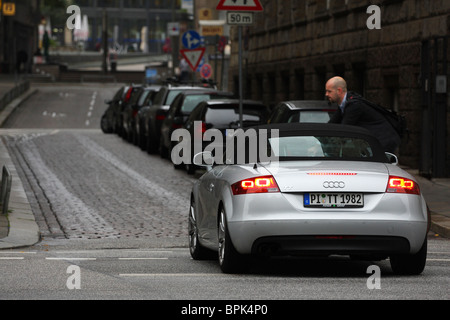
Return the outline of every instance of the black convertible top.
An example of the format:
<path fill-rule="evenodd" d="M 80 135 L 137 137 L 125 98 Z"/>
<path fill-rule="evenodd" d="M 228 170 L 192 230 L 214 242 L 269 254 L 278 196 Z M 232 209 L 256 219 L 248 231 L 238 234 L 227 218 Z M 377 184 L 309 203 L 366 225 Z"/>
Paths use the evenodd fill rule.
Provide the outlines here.
<path fill-rule="evenodd" d="M 305 136 L 328 137 L 343 137 L 363 139 L 368 142 L 373 152 L 373 156 L 369 158 L 361 158 L 360 161 L 369 161 L 389 163 L 387 157 L 381 144 L 375 136 L 370 133 L 367 129 L 360 127 L 340 124 L 318 123 L 277 123 L 275 124 L 270 124 L 253 127 L 247 129 L 254 129 L 257 131 L 266 129 L 270 137 L 270 130 L 278 130 L 279 136 L 281 137 L 294 136 Z"/>

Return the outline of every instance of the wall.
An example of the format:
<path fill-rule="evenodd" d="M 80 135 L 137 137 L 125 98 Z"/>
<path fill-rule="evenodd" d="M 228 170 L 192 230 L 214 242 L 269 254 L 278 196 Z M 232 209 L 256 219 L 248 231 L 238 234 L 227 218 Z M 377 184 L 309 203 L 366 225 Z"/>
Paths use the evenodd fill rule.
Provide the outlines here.
<path fill-rule="evenodd" d="M 256 14 L 256 23 L 245 31 L 248 49 L 245 53 L 245 97 L 262 100 L 271 106 L 282 100 L 297 99 L 323 99 L 325 82 L 335 74 L 345 77 L 351 90 L 362 93 L 368 98 L 383 105 L 392 107 L 407 117 L 410 130 L 409 138 L 403 140 L 400 152 L 401 156 L 401 163 L 414 168 L 419 168 L 421 160 L 420 147 L 422 131 L 423 104 L 422 100 L 421 63 L 422 41 L 450 34 L 450 0 L 427 1 L 409 0 L 370 1 L 366 0 L 309 0 L 305 1 L 287 0 L 261 0 L 265 12 Z M 368 30 L 366 23 L 370 15 L 366 11 L 370 5 L 378 5 L 381 9 L 381 30 Z M 231 67 L 230 88 L 237 87 L 238 45 L 233 45 Z M 450 165 L 450 149 L 447 142 L 446 172 L 448 176 Z M 237 44 L 237 30 L 233 28 L 234 44 Z M 442 138 L 449 140 L 447 133 L 444 137 L 431 137 L 435 140 Z"/>

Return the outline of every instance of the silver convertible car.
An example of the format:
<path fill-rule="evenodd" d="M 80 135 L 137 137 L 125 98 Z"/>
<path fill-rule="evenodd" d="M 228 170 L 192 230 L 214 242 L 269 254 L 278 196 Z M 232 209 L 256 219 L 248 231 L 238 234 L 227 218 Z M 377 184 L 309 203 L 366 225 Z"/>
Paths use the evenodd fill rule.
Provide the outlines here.
<path fill-rule="evenodd" d="M 189 219 L 189 244 L 191 256 L 198 260 L 210 257 L 212 251 L 218 252 L 218 258 L 221 269 L 226 273 L 243 272 L 249 256 L 308 255 L 347 255 L 351 258 L 378 261 L 389 258 L 392 269 L 396 274 L 419 274 L 424 270 L 427 252 L 427 236 L 430 218 L 426 202 L 414 177 L 399 167 L 396 155 L 384 152 L 378 140 L 364 129 L 351 126 L 327 124 L 272 124 L 249 129 L 239 143 L 228 143 L 222 159 L 215 157 L 208 150 L 194 156 L 195 163 L 207 167 L 206 173 L 197 180 L 192 189 Z M 241 161 L 236 160 L 236 154 L 250 152 Z M 251 138 L 250 129 L 256 138 L 257 149 Z"/>

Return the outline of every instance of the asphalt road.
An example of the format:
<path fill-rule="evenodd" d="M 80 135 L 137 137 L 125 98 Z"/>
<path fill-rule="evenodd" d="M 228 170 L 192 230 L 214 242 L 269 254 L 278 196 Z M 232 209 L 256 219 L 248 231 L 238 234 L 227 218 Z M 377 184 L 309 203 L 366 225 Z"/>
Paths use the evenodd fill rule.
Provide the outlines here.
<path fill-rule="evenodd" d="M 34 246 L 20 250 L 0 251 L 0 299 L 141 299 L 178 301 L 170 314 L 182 316 L 183 312 L 197 312 L 204 309 L 193 309 L 189 302 L 196 299 L 195 306 L 202 307 L 202 301 L 214 300 L 227 301 L 262 301 L 270 305 L 270 301 L 283 300 L 285 305 L 294 306 L 293 300 L 358 300 L 415 299 L 448 300 L 450 296 L 450 241 L 430 234 L 427 266 L 423 275 L 412 277 L 401 277 L 393 275 L 388 262 L 359 262 L 340 257 L 325 259 L 281 259 L 270 261 L 253 261 L 248 274 L 238 275 L 222 275 L 216 261 L 194 261 L 190 257 L 187 245 L 187 217 L 190 187 L 196 178 L 174 169 L 170 162 L 155 155 L 149 155 L 115 135 L 104 135 L 99 128 L 100 118 L 106 107 L 103 101 L 112 97 L 118 86 L 42 86 L 9 120 L 0 131 L 21 177 L 44 240 Z M 221 310 L 215 309 L 215 316 L 226 314 L 225 302 L 220 302 Z M 376 272 L 371 271 L 371 266 L 376 266 Z"/>

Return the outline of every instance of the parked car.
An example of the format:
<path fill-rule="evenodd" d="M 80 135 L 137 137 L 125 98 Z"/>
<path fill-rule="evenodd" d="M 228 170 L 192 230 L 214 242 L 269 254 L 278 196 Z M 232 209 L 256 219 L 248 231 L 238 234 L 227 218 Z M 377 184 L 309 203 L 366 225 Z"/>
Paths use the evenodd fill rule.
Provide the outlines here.
<path fill-rule="evenodd" d="M 139 114 L 139 121 L 141 121 L 139 128 L 141 132 L 139 132 L 140 139 L 140 143 L 144 144 L 144 148 L 150 153 L 156 153 L 159 149 L 160 137 L 162 124 L 166 117 L 171 104 L 177 95 L 182 92 L 189 90 L 212 90 L 208 88 L 193 86 L 179 86 L 170 84 L 162 87 L 156 95 L 153 103 L 149 108 L 145 108 L 143 112 Z"/>
<path fill-rule="evenodd" d="M 160 86 L 152 86 L 148 87 L 143 87 L 139 89 L 136 93 L 132 95 L 130 102 L 125 107 L 123 113 L 123 135 L 128 141 L 133 143 L 137 143 L 136 123 L 137 113 L 141 108 L 149 103 L 159 90 Z"/>
<path fill-rule="evenodd" d="M 123 123 L 124 111 L 128 104 L 129 105 L 133 99 L 135 99 L 137 93 L 138 95 L 142 86 L 141 84 L 130 84 L 132 85 L 128 86 L 124 97 L 120 103 L 116 105 L 115 106 L 114 112 L 115 122 L 115 131 L 119 136 L 124 137 Z"/>
<path fill-rule="evenodd" d="M 294 101 L 284 101 L 277 104 L 273 110 L 268 123 L 300 123 L 298 122 L 307 123 L 327 123 L 337 109 L 337 106 L 330 106 L 328 102 L 324 100 L 298 100 Z"/>
<path fill-rule="evenodd" d="M 427 234 L 429 230 L 430 213 L 417 181 L 413 176 L 398 166 L 396 155 L 385 153 L 377 138 L 362 128 L 344 125 L 291 123 L 260 126 L 257 131 L 278 129 L 278 136 L 265 139 L 261 145 L 268 143 L 277 159 L 269 162 L 225 163 L 207 167 L 207 172 L 193 185 L 189 215 L 189 244 L 191 256 L 197 260 L 209 257 L 209 250 L 217 252 L 220 267 L 225 274 L 244 271 L 246 257 L 250 255 L 264 257 L 294 255 L 344 255 L 363 260 L 377 261 L 389 258 L 394 274 L 419 275 L 425 268 L 427 253 Z M 195 156 L 195 162 L 202 166 L 202 159 L 211 158 L 211 153 L 204 152 Z M 249 152 L 243 148 L 240 152 Z"/>
<path fill-rule="evenodd" d="M 123 86 L 115 93 L 114 97 L 110 100 L 105 100 L 105 104 L 109 105 L 101 119 L 101 127 L 104 133 L 117 133 L 117 122 L 118 112 L 121 108 L 121 106 L 126 96 L 130 86 Z"/>
<path fill-rule="evenodd" d="M 203 101 L 210 100 L 232 98 L 235 94 L 228 92 L 223 92 L 207 89 L 205 90 L 190 90 L 182 92 L 175 98 L 170 107 L 166 117 L 161 126 L 161 135 L 159 149 L 162 157 L 166 157 L 170 155 L 174 143 L 171 141 L 171 137 L 174 130 L 182 127 L 187 120 L 190 114 L 199 103 Z"/>
<path fill-rule="evenodd" d="M 196 137 L 195 130 L 200 128 L 202 134 L 209 129 L 216 129 L 220 131 L 225 141 L 228 129 L 239 129 L 240 125 L 239 100 L 233 99 L 228 99 L 224 100 L 212 100 L 201 102 L 191 113 L 183 127 L 188 131 L 191 137 Z M 268 107 L 261 102 L 248 100 L 244 100 L 243 105 L 243 128 L 265 124 L 267 123 L 270 111 Z M 196 167 L 190 160 L 185 166 L 186 171 L 190 174 L 195 173 Z M 191 138 L 191 156 L 194 156 L 194 147 L 195 139 Z M 208 142 L 202 142 L 202 150 L 210 143 Z"/>

